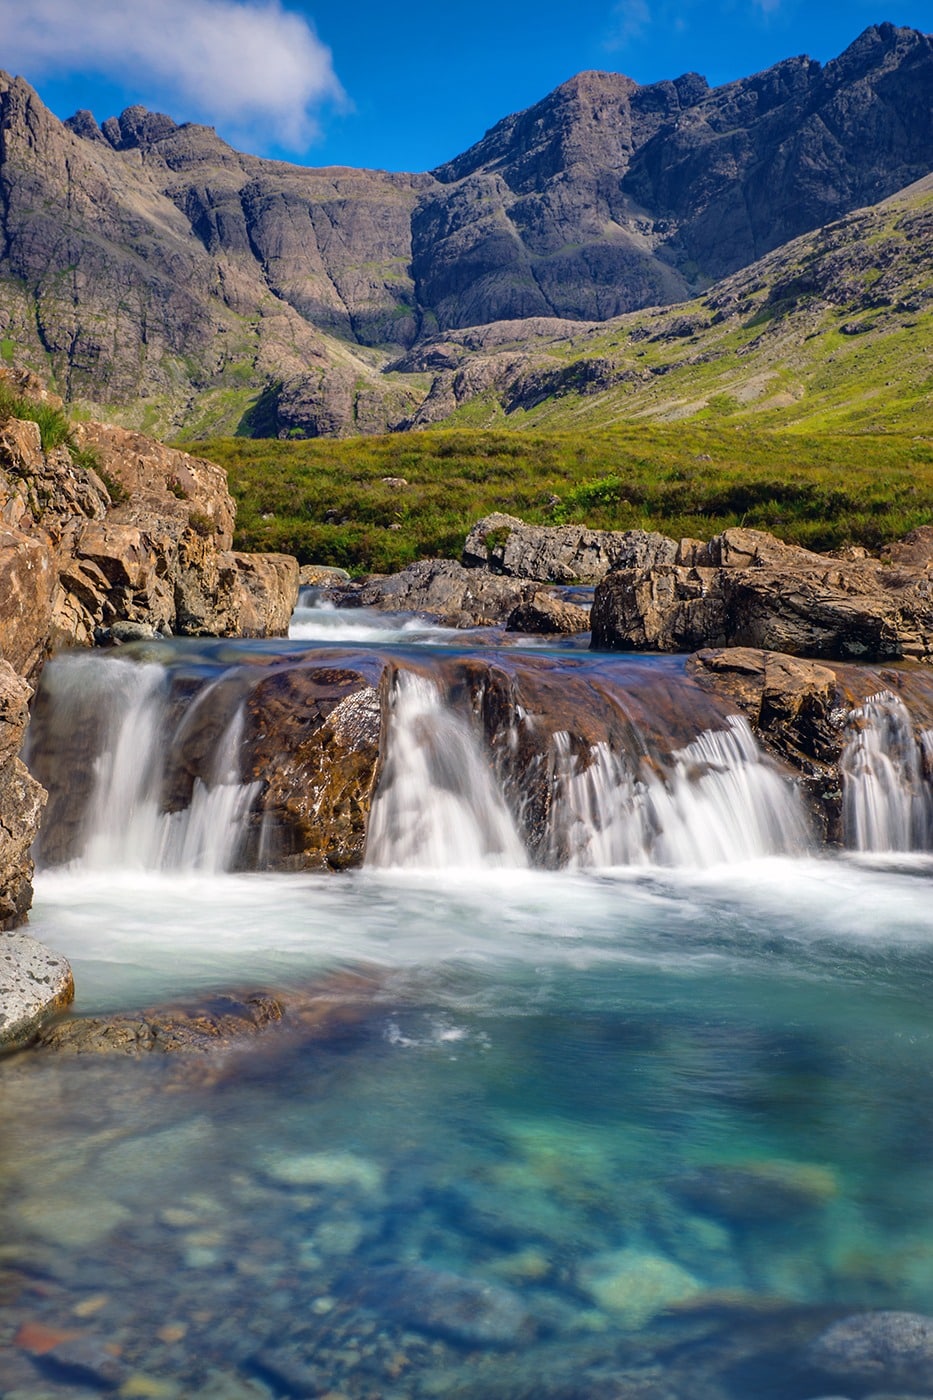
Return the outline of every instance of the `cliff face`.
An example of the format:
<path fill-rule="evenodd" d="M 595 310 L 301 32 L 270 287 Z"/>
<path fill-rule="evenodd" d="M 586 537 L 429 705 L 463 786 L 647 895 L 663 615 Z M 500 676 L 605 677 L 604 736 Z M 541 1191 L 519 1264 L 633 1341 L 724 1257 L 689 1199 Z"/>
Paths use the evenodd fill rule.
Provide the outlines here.
<path fill-rule="evenodd" d="M 0 336 L 51 368 L 67 397 L 121 409 L 137 425 L 310 433 L 375 431 L 407 424 L 427 390 L 425 382 L 384 372 L 392 360 L 444 329 L 539 317 L 600 321 L 643 307 L 677 302 L 794 237 L 895 192 L 933 168 L 933 37 L 883 24 L 866 31 L 841 57 L 824 66 L 802 57 L 715 90 L 696 74 L 643 87 L 616 73 L 581 73 L 532 108 L 499 122 L 475 147 L 429 174 L 301 168 L 241 155 L 207 129 L 135 107 L 99 126 L 87 111 L 60 124 L 23 80 L 0 77 Z"/>

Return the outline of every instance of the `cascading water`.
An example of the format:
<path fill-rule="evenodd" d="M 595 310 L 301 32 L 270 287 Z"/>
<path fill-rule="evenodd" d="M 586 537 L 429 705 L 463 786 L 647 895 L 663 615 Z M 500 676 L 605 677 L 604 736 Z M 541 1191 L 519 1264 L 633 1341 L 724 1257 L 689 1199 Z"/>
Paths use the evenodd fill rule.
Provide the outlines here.
<path fill-rule="evenodd" d="M 908 710 L 901 699 L 889 690 L 870 696 L 850 717 L 850 733 L 839 764 L 843 777 L 843 821 L 846 845 L 857 851 L 878 853 L 929 850 L 933 845 L 933 791 L 927 777 L 933 750 L 933 737 L 928 730 L 916 735 Z"/>
<path fill-rule="evenodd" d="M 436 684 L 421 675 L 402 672 L 397 675 L 393 691 L 388 745 L 379 788 L 371 813 L 366 853 L 367 866 L 430 868 L 485 866 L 521 867 L 528 864 L 524 846 L 488 763 L 466 720 L 445 706 Z"/>
<path fill-rule="evenodd" d="M 798 854 L 807 848 L 807 828 L 796 792 L 765 762 L 746 720 L 730 715 L 727 729 L 704 732 L 685 748 L 675 751 L 668 770 L 644 757 L 636 768 L 628 758 L 614 753 L 604 744 L 596 745 L 584 761 L 574 757 L 567 733 L 554 735 L 554 824 L 564 832 L 570 864 L 577 867 L 651 864 L 700 867 L 779 854 Z"/>
<path fill-rule="evenodd" d="M 86 813 L 81 863 L 93 870 L 129 869 L 222 872 L 234 867 L 245 835 L 245 823 L 260 784 L 241 782 L 239 757 L 244 725 L 242 707 L 237 705 L 210 759 L 206 778 L 195 777 L 188 806 L 167 812 L 162 803 L 168 748 L 169 673 L 163 666 L 114 660 L 107 662 L 105 698 L 100 716 L 103 743 L 95 762 L 93 794 Z M 193 704 L 203 703 L 208 690 Z"/>

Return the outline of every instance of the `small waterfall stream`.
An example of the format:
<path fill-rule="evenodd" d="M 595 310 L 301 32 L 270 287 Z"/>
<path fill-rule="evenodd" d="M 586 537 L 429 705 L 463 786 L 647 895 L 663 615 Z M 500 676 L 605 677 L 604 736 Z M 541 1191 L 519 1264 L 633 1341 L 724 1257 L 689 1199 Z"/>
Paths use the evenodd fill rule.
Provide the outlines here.
<path fill-rule="evenodd" d="M 241 781 L 240 754 L 244 733 L 243 706 L 237 705 L 211 754 L 207 773 L 194 779 L 188 804 L 170 811 L 162 803 L 170 748 L 169 671 L 158 664 L 113 660 L 108 664 L 104 702 L 98 717 L 104 741 L 95 759 L 92 792 L 85 816 L 81 863 L 90 870 L 143 870 L 223 872 L 234 868 L 244 840 L 247 818 L 261 784 Z M 209 690 L 196 699 L 195 706 L 209 698 Z"/>
<path fill-rule="evenodd" d="M 889 690 L 868 697 L 850 716 L 849 735 L 840 763 L 843 779 L 844 806 L 843 815 L 846 844 L 858 852 L 872 853 L 923 851 L 933 849 L 933 788 L 928 780 L 933 762 L 933 733 L 927 729 L 916 734 L 909 712 L 901 699 Z"/>

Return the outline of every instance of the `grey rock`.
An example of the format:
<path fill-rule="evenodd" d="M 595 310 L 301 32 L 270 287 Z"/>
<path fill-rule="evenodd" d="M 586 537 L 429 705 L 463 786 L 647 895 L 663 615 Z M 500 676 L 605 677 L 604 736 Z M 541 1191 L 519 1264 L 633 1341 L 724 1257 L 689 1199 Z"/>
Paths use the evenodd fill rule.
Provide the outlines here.
<path fill-rule="evenodd" d="M 813 1367 L 837 1380 L 859 1386 L 892 1390 L 903 1388 L 913 1393 L 933 1389 L 933 1317 L 908 1312 L 878 1311 L 852 1315 L 830 1326 L 811 1345 L 806 1358 Z"/>
<path fill-rule="evenodd" d="M 363 1300 L 405 1325 L 460 1345 L 474 1347 L 515 1347 L 531 1341 L 536 1331 L 535 1320 L 515 1292 L 500 1285 L 421 1265 L 373 1270 L 361 1289 Z"/>
<path fill-rule="evenodd" d="M 32 1040 L 45 1022 L 69 1005 L 74 997 L 74 982 L 70 966 L 64 958 L 51 952 L 36 940 L 22 933 L 2 933 L 0 937 L 0 1050 L 8 1050 L 25 1044 Z"/>
<path fill-rule="evenodd" d="M 597 583 L 613 568 L 648 568 L 675 561 L 677 543 L 655 532 L 591 530 L 580 526 L 534 526 L 508 514 L 494 513 L 474 524 L 467 537 L 462 558 L 465 565 L 474 567 L 483 566 L 508 576 L 558 583 Z"/>
<path fill-rule="evenodd" d="M 483 625 L 502 621 L 538 587 L 529 581 L 503 577 L 482 569 L 468 569 L 453 560 L 421 560 L 394 575 L 367 582 L 357 596 L 362 607 L 430 613 L 457 626 Z"/>

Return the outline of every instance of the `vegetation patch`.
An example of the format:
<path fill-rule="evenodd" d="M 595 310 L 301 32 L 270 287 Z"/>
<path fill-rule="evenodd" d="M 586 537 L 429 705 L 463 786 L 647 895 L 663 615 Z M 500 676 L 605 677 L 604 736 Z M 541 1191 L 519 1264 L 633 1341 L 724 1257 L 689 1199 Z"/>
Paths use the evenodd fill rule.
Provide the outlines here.
<path fill-rule="evenodd" d="M 580 523 L 597 528 L 658 530 L 675 537 L 705 538 L 739 524 L 769 530 L 791 542 L 822 550 L 857 544 L 874 549 L 933 519 L 933 435 L 775 432 L 693 421 L 681 424 L 631 423 L 604 430 L 566 431 L 443 430 L 365 438 L 299 441 L 216 439 L 192 445 L 194 451 L 224 465 L 238 506 L 236 548 L 293 552 L 302 561 L 339 565 L 357 573 L 396 570 L 421 557 L 459 555 L 471 524 L 497 510 L 540 524 Z M 384 477 L 405 477 L 409 484 L 403 495 L 384 483 Z"/>

